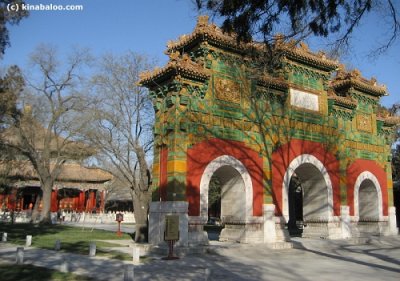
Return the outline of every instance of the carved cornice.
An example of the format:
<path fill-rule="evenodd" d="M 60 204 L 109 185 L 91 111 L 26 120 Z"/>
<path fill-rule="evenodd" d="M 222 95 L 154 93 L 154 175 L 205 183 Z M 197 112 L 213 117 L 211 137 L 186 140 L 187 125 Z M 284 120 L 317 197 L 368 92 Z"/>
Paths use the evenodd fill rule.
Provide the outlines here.
<path fill-rule="evenodd" d="M 351 120 L 353 119 L 355 115 L 353 110 L 342 108 L 335 106 L 329 110 L 330 115 L 334 116 L 338 118 L 341 118 L 345 120 Z"/>
<path fill-rule="evenodd" d="M 338 96 L 334 94 L 330 94 L 328 97 L 328 100 L 332 100 L 334 104 L 334 105 L 344 107 L 350 109 L 355 109 L 357 106 L 357 102 L 355 101 L 350 97 L 346 97 Z"/>
<path fill-rule="evenodd" d="M 278 90 L 287 91 L 289 87 L 288 83 L 284 80 L 279 78 L 274 78 L 268 75 L 262 75 L 257 81 L 257 85 Z"/>

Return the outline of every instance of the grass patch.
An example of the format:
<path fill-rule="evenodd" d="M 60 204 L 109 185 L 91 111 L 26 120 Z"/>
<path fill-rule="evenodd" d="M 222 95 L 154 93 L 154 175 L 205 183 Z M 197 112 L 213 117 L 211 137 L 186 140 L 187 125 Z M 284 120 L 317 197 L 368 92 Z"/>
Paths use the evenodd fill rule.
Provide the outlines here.
<path fill-rule="evenodd" d="M 113 243 L 104 242 L 95 240 L 128 240 L 132 239 L 130 235 L 125 233 L 119 237 L 113 232 L 102 230 L 88 228 L 74 227 L 62 225 L 44 225 L 22 224 L 8 224 L 0 223 L 0 232 L 8 232 L 8 242 L 20 245 L 25 245 L 26 235 L 32 235 L 32 247 L 54 250 L 56 240 L 61 240 L 61 251 L 87 255 L 89 254 L 89 242 L 96 242 L 97 253 L 95 254 L 108 256 L 126 260 L 124 254 L 120 255 L 116 252 L 112 254 L 104 248 L 109 247 L 120 247 L 121 245 Z"/>
<path fill-rule="evenodd" d="M 93 281 L 96 280 L 89 277 L 84 276 L 80 276 L 70 273 L 63 273 L 56 270 L 39 267 L 31 265 L 10 265 L 2 264 L 0 267 L 0 275 L 2 281 L 13 281 L 17 280 L 22 281 L 45 281 L 49 280 L 62 281 Z"/>

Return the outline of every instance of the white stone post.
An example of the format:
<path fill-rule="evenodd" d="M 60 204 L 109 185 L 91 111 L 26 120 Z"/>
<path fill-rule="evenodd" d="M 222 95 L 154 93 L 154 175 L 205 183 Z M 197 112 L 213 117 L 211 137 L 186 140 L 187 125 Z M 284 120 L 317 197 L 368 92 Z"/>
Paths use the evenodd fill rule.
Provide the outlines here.
<path fill-rule="evenodd" d="M 341 217 L 341 229 L 342 237 L 343 239 L 347 239 L 352 237 L 351 230 L 350 210 L 349 206 L 340 206 L 340 210 L 341 214 L 340 219 Z"/>
<path fill-rule="evenodd" d="M 264 243 L 272 243 L 276 242 L 276 238 L 275 213 L 275 205 L 273 204 L 265 204 L 263 205 L 264 225 Z"/>
<path fill-rule="evenodd" d="M 58 251 L 61 249 L 61 244 L 60 240 L 56 240 L 55 245 L 55 250 Z"/>
<path fill-rule="evenodd" d="M 32 236 L 31 235 L 27 235 L 26 238 L 26 247 L 30 247 L 32 243 Z"/>
<path fill-rule="evenodd" d="M 7 242 L 7 234 L 5 231 L 2 235 L 2 242 Z"/>
<path fill-rule="evenodd" d="M 96 254 L 96 243 L 94 242 L 90 242 L 89 247 L 89 255 L 90 257 L 94 257 Z"/>
<path fill-rule="evenodd" d="M 125 265 L 124 270 L 124 281 L 134 281 L 134 265 Z"/>
<path fill-rule="evenodd" d="M 60 271 L 64 273 L 70 272 L 69 271 L 69 265 L 67 260 L 64 256 L 61 261 L 60 267 Z"/>
<path fill-rule="evenodd" d="M 16 264 L 23 264 L 24 256 L 24 248 L 22 247 L 17 247 L 16 254 Z"/>
<path fill-rule="evenodd" d="M 209 268 L 205 268 L 205 281 L 208 281 L 211 274 L 211 270 Z"/>
<path fill-rule="evenodd" d="M 390 235 L 397 235 L 398 233 L 398 229 L 396 223 L 397 225 L 396 218 L 396 207 L 392 206 L 390 206 L 388 212 L 389 210 L 389 229 Z"/>
<path fill-rule="evenodd" d="M 133 249 L 132 253 L 133 259 L 133 263 L 137 264 L 140 263 L 140 248 L 138 246 L 134 246 Z"/>

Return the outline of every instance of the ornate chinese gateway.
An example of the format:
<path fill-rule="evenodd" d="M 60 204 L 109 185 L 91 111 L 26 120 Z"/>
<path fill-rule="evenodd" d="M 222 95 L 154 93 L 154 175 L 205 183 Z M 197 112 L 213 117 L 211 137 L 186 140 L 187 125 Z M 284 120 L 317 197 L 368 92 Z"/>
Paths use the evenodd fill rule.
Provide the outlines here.
<path fill-rule="evenodd" d="M 304 43 L 283 42 L 278 36 L 272 50 L 275 58 L 272 71 L 265 67 L 265 60 L 259 60 L 268 56 L 262 43 L 238 44 L 235 36 L 225 34 L 205 17 L 200 17 L 193 32 L 168 45 L 169 63 L 164 67 L 142 75 L 140 83 L 149 89 L 156 113 L 153 179 L 153 201 L 150 212 L 150 243 L 157 244 L 163 240 L 165 215 L 174 213 L 180 216 L 180 244 L 185 245 L 209 242 L 203 228 L 209 218 L 209 197 L 210 181 L 217 177 L 221 190 L 220 218 L 225 226 L 220 235 L 220 240 L 237 241 L 249 243 L 285 241 L 292 236 L 338 238 L 346 238 L 374 234 L 393 234 L 397 232 L 393 202 L 390 156 L 390 135 L 396 120 L 378 114 L 379 98 L 387 94 L 386 88 L 377 84 L 375 79 L 367 80 L 356 70 L 348 72 L 336 61 L 330 59 L 322 52 L 312 53 Z"/>

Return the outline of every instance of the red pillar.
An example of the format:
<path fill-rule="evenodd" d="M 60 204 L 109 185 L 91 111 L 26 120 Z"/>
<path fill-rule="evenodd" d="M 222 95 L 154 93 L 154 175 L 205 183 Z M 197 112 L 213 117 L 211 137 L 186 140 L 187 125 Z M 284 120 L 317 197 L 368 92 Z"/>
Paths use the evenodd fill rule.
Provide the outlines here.
<path fill-rule="evenodd" d="M 15 210 L 16 206 L 16 196 L 17 190 L 16 188 L 12 188 L 11 194 L 8 197 L 8 201 L 7 208 L 10 210 Z"/>
<path fill-rule="evenodd" d="M 78 210 L 79 212 L 83 212 L 85 209 L 85 192 L 83 191 L 81 191 L 79 195 L 79 205 Z"/>
<path fill-rule="evenodd" d="M 72 210 L 77 211 L 79 210 L 79 194 L 78 196 L 73 198 L 72 209 Z"/>
<path fill-rule="evenodd" d="M 90 191 L 89 193 L 89 197 L 87 201 L 86 210 L 86 211 L 91 212 L 96 206 L 96 191 Z"/>
<path fill-rule="evenodd" d="M 95 190 L 96 191 L 92 191 L 92 210 L 95 209 L 96 209 L 96 199 L 97 191 Z"/>

